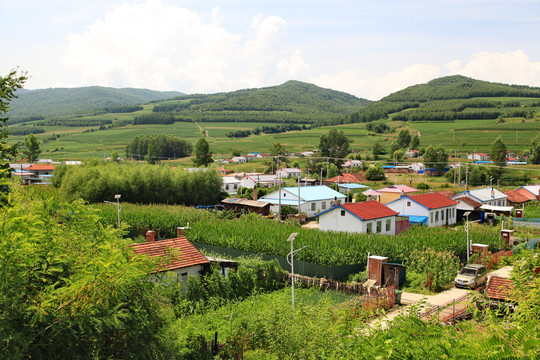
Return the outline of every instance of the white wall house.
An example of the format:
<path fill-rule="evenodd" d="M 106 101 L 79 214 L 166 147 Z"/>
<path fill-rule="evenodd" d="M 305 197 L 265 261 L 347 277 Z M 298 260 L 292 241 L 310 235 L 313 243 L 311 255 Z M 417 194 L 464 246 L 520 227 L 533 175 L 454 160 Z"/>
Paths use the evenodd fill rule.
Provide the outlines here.
<path fill-rule="evenodd" d="M 279 213 L 279 203 L 282 206 L 288 205 L 298 208 L 300 202 L 300 213 L 305 213 L 309 217 L 313 217 L 318 213 L 332 207 L 332 203 L 335 199 L 342 201 L 346 198 L 346 196 L 324 185 L 319 185 L 317 186 L 285 187 L 280 190 L 275 191 L 260 198 L 260 201 L 270 202 L 271 206 L 270 211 L 274 213 Z"/>
<path fill-rule="evenodd" d="M 486 161 L 490 160 L 489 157 L 489 155 L 482 153 L 473 153 L 471 154 L 470 154 L 466 157 L 470 160 L 481 161 Z"/>
<path fill-rule="evenodd" d="M 231 195 L 236 195 L 240 186 L 241 182 L 241 181 L 237 179 L 233 176 L 223 176 L 222 179 L 222 189 L 226 192 Z"/>
<path fill-rule="evenodd" d="M 427 226 L 432 227 L 450 225 L 457 223 L 457 208 L 458 202 L 451 199 L 439 193 L 428 193 L 424 194 L 404 196 L 387 204 L 388 207 L 397 212 L 402 216 L 415 217 L 426 217 L 425 221 L 423 221 Z"/>
<path fill-rule="evenodd" d="M 320 231 L 337 231 L 355 233 L 371 233 L 391 235 L 395 235 L 396 231 L 396 218 L 397 212 L 382 204 L 376 201 L 367 201 L 365 202 L 340 204 L 318 214 Z"/>
<path fill-rule="evenodd" d="M 253 188 L 257 185 L 264 187 L 278 186 L 280 183 L 280 179 L 276 175 L 254 174 L 246 175 L 240 179 L 240 186 L 247 188 Z"/>
<path fill-rule="evenodd" d="M 295 168 L 281 168 L 275 172 L 278 177 L 284 178 L 288 178 L 297 177 L 302 175 L 302 170 Z"/>
<path fill-rule="evenodd" d="M 507 206 L 506 198 L 509 196 L 494 188 L 490 187 L 485 187 L 487 188 L 473 189 L 455 195 L 451 198 L 455 200 L 464 197 L 469 197 L 476 201 L 480 202 L 482 205 L 499 206 Z"/>

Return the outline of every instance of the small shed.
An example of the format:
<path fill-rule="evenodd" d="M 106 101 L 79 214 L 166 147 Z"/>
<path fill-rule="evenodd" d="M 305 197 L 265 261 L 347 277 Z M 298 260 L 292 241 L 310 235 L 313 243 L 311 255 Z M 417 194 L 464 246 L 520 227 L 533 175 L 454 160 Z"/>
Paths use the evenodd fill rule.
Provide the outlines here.
<path fill-rule="evenodd" d="M 242 214 L 250 212 L 256 213 L 262 215 L 270 215 L 270 203 L 262 201 L 252 200 L 241 198 L 228 198 L 221 201 L 224 206 L 225 206 L 225 210 L 232 210 L 237 213 Z"/>

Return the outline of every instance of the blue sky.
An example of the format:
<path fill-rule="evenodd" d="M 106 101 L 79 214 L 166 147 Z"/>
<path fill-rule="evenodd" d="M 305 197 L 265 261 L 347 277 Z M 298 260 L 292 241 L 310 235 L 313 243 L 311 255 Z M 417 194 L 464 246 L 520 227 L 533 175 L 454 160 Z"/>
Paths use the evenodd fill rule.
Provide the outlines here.
<path fill-rule="evenodd" d="M 2 37 L 2 55 L 0 59 L 0 73 L 5 74 L 17 66 L 31 77 L 25 88 L 73 87 L 94 85 L 174 90 L 190 93 L 207 93 L 276 85 L 291 79 L 300 80 L 374 100 L 411 85 L 426 82 L 437 77 L 458 74 L 489 81 L 540 86 L 540 1 L 515 0 L 511 1 L 390 1 L 380 0 L 362 1 L 262 1 L 150 0 L 138 1 L 0 0 L 0 33 Z"/>

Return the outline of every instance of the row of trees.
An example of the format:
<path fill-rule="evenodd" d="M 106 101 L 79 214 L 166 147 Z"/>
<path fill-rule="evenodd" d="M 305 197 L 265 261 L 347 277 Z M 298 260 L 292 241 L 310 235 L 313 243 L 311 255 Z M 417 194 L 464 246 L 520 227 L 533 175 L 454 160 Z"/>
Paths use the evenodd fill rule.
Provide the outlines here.
<path fill-rule="evenodd" d="M 192 151 L 192 144 L 189 142 L 171 135 L 159 134 L 152 135 L 140 135 L 134 138 L 126 147 L 126 156 L 129 157 L 135 156 L 138 158 L 143 158 L 152 163 L 165 158 L 179 158 L 189 156 Z"/>
<path fill-rule="evenodd" d="M 119 166 L 113 163 L 105 164 L 90 162 L 82 166 L 70 167 L 63 165 L 58 165 L 55 169 L 55 175 L 53 179 L 53 186 L 58 187 L 67 198 L 75 200 L 80 198 L 92 203 L 113 199 L 116 194 L 122 194 L 122 201 L 149 204 L 155 203 L 192 205 L 206 205 L 219 203 L 223 197 L 221 186 L 221 179 L 215 171 L 199 171 L 191 173 L 186 171 L 173 169 L 167 166 L 143 164 L 123 164 Z"/>

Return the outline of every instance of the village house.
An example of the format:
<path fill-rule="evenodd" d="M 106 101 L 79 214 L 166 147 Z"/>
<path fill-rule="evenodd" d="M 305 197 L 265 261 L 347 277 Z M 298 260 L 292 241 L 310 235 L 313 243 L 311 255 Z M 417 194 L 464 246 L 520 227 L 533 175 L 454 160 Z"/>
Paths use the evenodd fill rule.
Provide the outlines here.
<path fill-rule="evenodd" d="M 396 218 L 397 212 L 376 201 L 367 201 L 365 202 L 340 204 L 318 214 L 319 226 L 319 231 L 336 231 L 356 233 L 368 233 L 392 235 L 396 235 Z"/>
<path fill-rule="evenodd" d="M 504 194 L 508 196 L 507 199 L 507 205 L 519 208 L 523 207 L 525 203 L 532 201 L 532 199 L 519 192 L 516 190 L 509 190 L 504 192 Z"/>
<path fill-rule="evenodd" d="M 20 173 L 22 178 L 24 178 L 23 183 L 30 184 L 39 184 L 46 185 L 50 184 L 50 180 L 53 175 L 55 165 L 51 164 L 32 164 L 25 168 L 23 172 Z M 29 172 L 32 175 L 28 175 Z"/>
<path fill-rule="evenodd" d="M 246 188 L 253 188 L 256 186 L 267 187 L 278 186 L 282 181 L 276 175 L 258 174 L 247 174 L 240 179 L 240 186 Z"/>
<path fill-rule="evenodd" d="M 279 206 L 289 205 L 297 208 L 300 206 L 300 213 L 305 213 L 309 217 L 314 217 L 317 213 L 330 208 L 333 201 L 341 201 L 345 199 L 346 196 L 324 185 L 317 185 L 315 186 L 285 187 L 279 190 L 275 191 L 260 198 L 260 201 L 270 202 L 271 206 L 271 212 L 275 213 L 279 213 Z"/>
<path fill-rule="evenodd" d="M 381 189 L 377 190 L 378 193 L 382 194 L 379 201 L 384 204 L 386 204 L 400 198 L 401 196 L 413 193 L 420 190 L 401 184 L 397 185 L 392 185 L 388 187 Z"/>
<path fill-rule="evenodd" d="M 295 168 L 281 168 L 276 171 L 276 175 L 281 178 L 289 178 L 298 177 L 302 175 L 302 170 Z"/>
<path fill-rule="evenodd" d="M 415 172 L 419 174 L 423 174 L 425 170 L 425 166 L 423 163 L 417 162 L 409 165 L 410 169 Z"/>
<path fill-rule="evenodd" d="M 175 276 L 177 281 L 183 281 L 185 285 L 189 276 L 198 276 L 209 268 L 211 262 L 185 238 L 187 237 L 182 236 L 180 230 L 177 238 L 162 240 L 157 240 L 157 236 L 154 231 L 150 230 L 146 233 L 146 242 L 129 245 L 137 255 L 145 255 L 156 264 L 156 269 L 152 271 L 151 281 L 160 281 L 161 275 L 165 272 L 172 272 Z M 172 281 L 169 277 L 167 280 Z"/>
<path fill-rule="evenodd" d="M 519 193 L 521 195 L 526 197 L 530 200 L 533 201 L 537 200 L 536 201 L 540 200 L 540 185 L 525 185 L 527 186 L 522 186 L 515 190 L 515 192 Z"/>
<path fill-rule="evenodd" d="M 414 149 L 410 149 L 405 152 L 405 156 L 406 156 L 410 158 L 415 158 L 419 157 L 419 151 Z"/>
<path fill-rule="evenodd" d="M 488 161 L 490 160 L 489 155 L 482 153 L 471 153 L 473 154 L 470 154 L 466 157 L 470 160 L 477 161 Z"/>
<path fill-rule="evenodd" d="M 344 164 L 340 165 L 344 168 L 347 169 L 361 169 L 362 167 L 362 161 L 358 160 L 347 160 Z"/>
<path fill-rule="evenodd" d="M 508 196 L 500 191 L 492 187 L 487 187 L 485 188 L 473 189 L 462 192 L 457 194 L 452 197 L 452 199 L 456 200 L 462 197 L 469 197 L 476 201 L 480 202 L 482 205 L 486 205 L 497 206 L 503 207 L 507 205 L 506 200 Z"/>
<path fill-rule="evenodd" d="M 231 195 L 236 195 L 241 184 L 241 181 L 237 179 L 233 176 L 223 176 L 221 177 L 222 181 L 222 189 L 226 192 Z"/>
<path fill-rule="evenodd" d="M 458 202 L 451 199 L 439 193 L 428 193 L 426 194 L 411 195 L 403 196 L 387 204 L 388 207 L 397 212 L 402 216 L 406 216 L 411 218 L 411 223 L 423 223 L 430 227 L 452 225 L 456 223 Z"/>
<path fill-rule="evenodd" d="M 336 184 L 356 184 L 367 181 L 363 172 L 358 172 L 360 173 L 344 173 L 340 175 L 330 178 L 323 180 L 323 184 L 327 185 Z"/>

